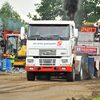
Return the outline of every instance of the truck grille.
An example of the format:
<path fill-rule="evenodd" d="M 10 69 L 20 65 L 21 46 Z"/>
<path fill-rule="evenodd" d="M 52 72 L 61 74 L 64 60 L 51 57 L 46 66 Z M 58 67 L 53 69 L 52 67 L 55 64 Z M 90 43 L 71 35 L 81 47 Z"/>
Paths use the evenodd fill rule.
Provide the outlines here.
<path fill-rule="evenodd" d="M 51 55 L 56 55 L 56 51 L 57 50 L 53 49 L 48 50 L 50 49 L 45 50 L 41 49 L 39 50 L 39 54 L 40 56 Z"/>
<path fill-rule="evenodd" d="M 39 62 L 41 66 L 54 66 L 56 61 L 56 59 L 39 59 Z"/>

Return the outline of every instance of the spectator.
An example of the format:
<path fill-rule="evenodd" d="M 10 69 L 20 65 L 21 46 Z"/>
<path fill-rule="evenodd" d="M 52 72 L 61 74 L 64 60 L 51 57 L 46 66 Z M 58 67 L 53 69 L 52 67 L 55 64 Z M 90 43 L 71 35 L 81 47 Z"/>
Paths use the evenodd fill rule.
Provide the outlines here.
<path fill-rule="evenodd" d="M 5 54 L 4 53 L 4 58 L 7 59 L 9 58 L 9 55 L 7 50 Z"/>
<path fill-rule="evenodd" d="M 10 54 L 11 62 L 11 66 L 13 69 L 14 65 L 14 60 L 15 56 L 13 51 L 11 55 Z"/>

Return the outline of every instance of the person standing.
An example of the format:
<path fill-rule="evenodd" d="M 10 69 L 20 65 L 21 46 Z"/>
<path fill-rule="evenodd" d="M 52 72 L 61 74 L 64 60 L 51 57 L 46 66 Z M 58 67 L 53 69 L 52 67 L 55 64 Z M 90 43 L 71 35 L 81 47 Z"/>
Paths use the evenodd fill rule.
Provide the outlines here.
<path fill-rule="evenodd" d="M 11 65 L 12 69 L 14 67 L 14 63 L 15 59 L 14 61 L 15 56 L 13 51 L 10 56 L 11 60 Z"/>
<path fill-rule="evenodd" d="M 6 53 L 4 55 L 4 59 L 8 59 L 9 57 L 8 51 L 6 51 Z"/>

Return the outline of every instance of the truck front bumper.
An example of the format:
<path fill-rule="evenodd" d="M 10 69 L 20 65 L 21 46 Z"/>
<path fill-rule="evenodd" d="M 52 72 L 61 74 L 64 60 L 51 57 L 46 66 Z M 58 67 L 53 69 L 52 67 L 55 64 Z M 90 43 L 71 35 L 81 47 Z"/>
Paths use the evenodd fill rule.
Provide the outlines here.
<path fill-rule="evenodd" d="M 31 72 L 71 72 L 72 70 L 72 66 L 26 66 L 26 71 Z"/>

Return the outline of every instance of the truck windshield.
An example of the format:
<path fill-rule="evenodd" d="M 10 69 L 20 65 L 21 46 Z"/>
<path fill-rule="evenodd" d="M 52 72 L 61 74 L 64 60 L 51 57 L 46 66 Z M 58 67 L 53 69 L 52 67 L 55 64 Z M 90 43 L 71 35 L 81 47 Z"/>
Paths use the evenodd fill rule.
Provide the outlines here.
<path fill-rule="evenodd" d="M 35 25 L 31 24 L 33 25 L 29 25 L 28 35 L 28 39 L 31 40 L 68 40 L 70 36 L 70 29 L 69 25 Z"/>
<path fill-rule="evenodd" d="M 7 45 L 7 50 L 10 55 L 12 51 L 13 53 L 14 51 L 15 56 L 17 53 L 17 46 L 18 36 L 7 36 L 7 43 L 6 47 Z"/>

